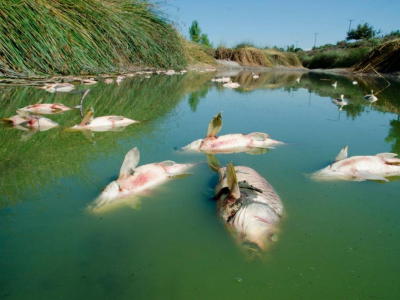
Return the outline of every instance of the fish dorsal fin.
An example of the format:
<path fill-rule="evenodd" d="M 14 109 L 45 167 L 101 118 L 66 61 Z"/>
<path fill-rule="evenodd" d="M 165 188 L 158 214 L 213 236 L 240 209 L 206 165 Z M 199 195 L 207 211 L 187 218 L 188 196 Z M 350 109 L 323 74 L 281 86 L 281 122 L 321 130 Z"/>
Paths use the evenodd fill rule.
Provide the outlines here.
<path fill-rule="evenodd" d="M 93 107 L 91 108 L 87 111 L 80 124 L 80 126 L 83 126 L 88 125 L 93 121 L 94 115 L 94 111 Z"/>
<path fill-rule="evenodd" d="M 209 124 L 207 133 L 207 137 L 213 137 L 218 134 L 222 127 L 222 111 L 215 116 L 213 118 Z"/>
<path fill-rule="evenodd" d="M 380 154 L 376 154 L 376 156 L 384 158 L 393 158 L 397 157 L 397 154 L 393 153 L 378 153 Z"/>
<path fill-rule="evenodd" d="M 140 154 L 139 150 L 135 147 L 126 154 L 125 158 L 120 170 L 120 174 L 119 177 L 124 177 L 132 175 L 134 170 L 138 164 L 140 159 Z"/>
<path fill-rule="evenodd" d="M 165 166 L 174 166 L 172 165 L 176 164 L 176 162 L 169 160 L 168 160 L 158 163 L 161 164 Z"/>
<path fill-rule="evenodd" d="M 335 162 L 345 159 L 348 157 L 348 146 L 345 146 L 340 152 L 337 156 L 334 161 Z"/>
<path fill-rule="evenodd" d="M 226 168 L 226 174 L 227 184 L 230 191 L 230 193 L 235 199 L 239 199 L 240 197 L 240 191 L 236 174 L 236 172 L 232 163 L 229 163 Z"/>

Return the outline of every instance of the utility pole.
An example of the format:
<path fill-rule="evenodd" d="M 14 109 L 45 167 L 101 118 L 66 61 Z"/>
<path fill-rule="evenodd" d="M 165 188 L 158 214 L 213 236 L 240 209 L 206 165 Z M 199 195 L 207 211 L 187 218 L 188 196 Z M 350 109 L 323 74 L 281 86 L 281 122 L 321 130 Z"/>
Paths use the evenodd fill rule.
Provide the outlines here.
<path fill-rule="evenodd" d="M 352 22 L 356 20 L 352 19 L 349 19 L 347 20 L 351 23 L 349 23 L 349 27 L 348 32 L 350 32 Z"/>
<path fill-rule="evenodd" d="M 315 33 L 314 32 L 315 36 L 314 49 L 316 46 L 317 35 L 320 33 Z"/>
<path fill-rule="evenodd" d="M 296 41 L 296 49 L 298 48 L 297 45 L 298 47 L 298 42 L 300 41 Z"/>

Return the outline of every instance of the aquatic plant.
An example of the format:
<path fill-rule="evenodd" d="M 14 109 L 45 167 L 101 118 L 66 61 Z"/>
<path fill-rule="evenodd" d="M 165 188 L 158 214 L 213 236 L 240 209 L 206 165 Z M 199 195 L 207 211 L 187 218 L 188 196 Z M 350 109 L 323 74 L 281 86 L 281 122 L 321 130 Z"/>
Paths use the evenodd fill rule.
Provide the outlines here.
<path fill-rule="evenodd" d="M 120 72 L 140 66 L 168 68 L 178 68 L 185 65 L 185 57 L 181 41 L 177 32 L 156 5 L 146 0 L 122 0 L 118 1 L 110 0 L 6 0 L 0 2 L 0 76 L 22 77 L 38 75 L 69 74 L 95 74 L 105 72 Z"/>

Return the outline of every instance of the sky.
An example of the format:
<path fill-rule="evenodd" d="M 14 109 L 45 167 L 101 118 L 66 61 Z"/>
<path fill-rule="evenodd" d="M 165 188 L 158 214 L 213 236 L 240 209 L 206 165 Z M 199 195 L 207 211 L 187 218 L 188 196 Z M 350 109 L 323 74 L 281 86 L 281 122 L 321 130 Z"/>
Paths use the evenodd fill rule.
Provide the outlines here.
<path fill-rule="evenodd" d="M 309 49 L 314 46 L 315 33 L 318 33 L 316 46 L 344 40 L 349 27 L 349 19 L 353 19 L 352 28 L 356 28 L 357 24 L 367 22 L 384 33 L 388 33 L 393 30 L 400 30 L 400 0 L 278 0 L 196 0 L 163 0 L 167 3 L 162 5 L 170 20 L 174 22 L 176 26 L 184 36 L 188 37 L 188 30 L 193 20 L 197 20 L 203 33 L 207 34 L 214 46 L 224 45 L 229 47 L 244 41 L 249 41 L 260 47 L 276 45 L 282 47 L 298 43 L 298 48 Z"/>

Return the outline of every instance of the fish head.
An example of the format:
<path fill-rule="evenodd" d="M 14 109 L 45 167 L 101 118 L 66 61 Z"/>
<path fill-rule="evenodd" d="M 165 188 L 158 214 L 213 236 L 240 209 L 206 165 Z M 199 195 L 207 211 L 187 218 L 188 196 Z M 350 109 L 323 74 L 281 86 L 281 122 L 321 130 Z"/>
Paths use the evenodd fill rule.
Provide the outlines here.
<path fill-rule="evenodd" d="M 107 206 L 113 203 L 120 195 L 120 188 L 117 182 L 113 181 L 105 187 L 99 196 L 93 203 L 90 207 L 91 212 L 92 211 L 98 211 L 102 210 Z"/>
<path fill-rule="evenodd" d="M 347 177 L 342 173 L 335 169 L 334 165 L 330 165 L 314 173 L 310 176 L 313 180 L 318 181 L 332 181 L 342 179 L 346 179 L 343 177 Z"/>
<path fill-rule="evenodd" d="M 199 139 L 195 141 L 182 148 L 183 151 L 199 151 L 199 149 L 203 141 L 203 139 Z"/>

